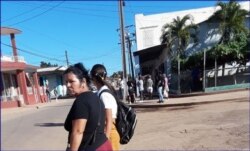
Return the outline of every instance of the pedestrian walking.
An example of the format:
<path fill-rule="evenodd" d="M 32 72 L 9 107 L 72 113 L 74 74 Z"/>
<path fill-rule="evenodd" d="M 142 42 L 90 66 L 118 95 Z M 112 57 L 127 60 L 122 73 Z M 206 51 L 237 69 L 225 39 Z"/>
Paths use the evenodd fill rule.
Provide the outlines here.
<path fill-rule="evenodd" d="M 132 83 L 134 83 L 131 77 L 128 78 L 127 86 L 128 86 L 129 100 L 128 99 L 129 103 L 135 103 L 135 91 L 134 84 Z"/>
<path fill-rule="evenodd" d="M 58 100 L 58 92 L 56 88 L 54 88 L 54 95 L 57 102 Z"/>
<path fill-rule="evenodd" d="M 119 86 L 120 95 L 120 99 L 123 99 L 124 93 L 124 83 L 125 85 L 123 77 L 120 81 Z"/>
<path fill-rule="evenodd" d="M 106 122 L 104 131 L 107 137 L 111 142 L 113 150 L 120 150 L 120 137 L 115 125 L 117 116 L 117 105 L 115 97 L 111 94 L 107 92 L 101 92 L 108 89 L 112 91 L 114 95 L 116 92 L 114 88 L 106 79 L 107 75 L 106 67 L 100 64 L 97 64 L 93 66 L 90 73 L 93 84 L 97 87 L 98 92 L 97 93 L 103 103 L 104 103 L 106 116 L 105 122 L 105 124 Z"/>
<path fill-rule="evenodd" d="M 163 103 L 164 102 L 163 93 L 164 82 L 165 82 L 163 77 L 162 74 L 160 74 L 158 79 L 157 86 L 159 98 L 159 102 L 157 103 Z"/>
<path fill-rule="evenodd" d="M 46 90 L 45 90 L 47 97 L 47 102 L 51 102 L 51 97 L 49 87 L 47 83 L 46 86 Z"/>
<path fill-rule="evenodd" d="M 165 97 L 168 101 L 169 97 L 169 93 L 168 95 L 169 92 L 168 79 L 166 75 L 167 74 L 163 74 L 164 82 L 164 88 L 163 93 L 164 99 Z"/>
<path fill-rule="evenodd" d="M 142 76 L 139 76 L 139 79 L 137 83 L 139 89 L 140 97 L 140 101 L 143 102 L 144 96 L 144 92 L 143 94 L 144 88 L 144 84 Z"/>
<path fill-rule="evenodd" d="M 74 64 L 76 65 L 70 66 L 64 73 L 65 82 L 70 94 L 75 96 L 76 98 L 68 114 L 64 124 L 64 128 L 69 132 L 68 137 L 68 143 L 67 150 L 73 151 L 92 150 L 98 150 L 109 151 L 113 149 L 110 142 L 107 138 L 104 132 L 105 120 L 105 115 L 104 104 L 100 100 L 96 94 L 91 91 L 89 87 L 90 83 L 90 78 L 88 72 L 85 68 L 81 63 Z"/>
<path fill-rule="evenodd" d="M 146 86 L 147 92 L 149 96 L 149 99 L 152 99 L 153 97 L 153 79 L 152 81 L 151 75 L 149 75 L 146 82 Z"/>
<path fill-rule="evenodd" d="M 135 94 L 136 92 L 136 97 L 140 97 L 139 88 L 137 82 L 138 84 L 139 78 L 140 75 L 138 75 L 137 77 L 136 75 L 134 86 L 135 84 L 136 89 Z"/>

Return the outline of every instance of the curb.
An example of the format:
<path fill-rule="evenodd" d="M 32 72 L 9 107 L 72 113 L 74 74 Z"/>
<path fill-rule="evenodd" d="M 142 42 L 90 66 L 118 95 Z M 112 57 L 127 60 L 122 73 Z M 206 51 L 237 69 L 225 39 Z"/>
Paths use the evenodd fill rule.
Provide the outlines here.
<path fill-rule="evenodd" d="M 219 91 L 209 92 L 203 92 L 189 93 L 178 95 L 174 94 L 170 94 L 168 95 L 172 98 L 189 97 L 196 96 L 208 95 L 219 94 L 223 93 L 234 92 L 241 91 L 250 90 L 249 88 L 242 88 L 238 89 L 224 90 Z"/>
<path fill-rule="evenodd" d="M 235 101 L 235 97 L 234 99 L 220 100 L 208 101 L 194 102 L 180 103 L 176 103 L 166 104 L 168 103 L 162 104 L 147 104 L 149 105 L 145 104 L 133 104 L 129 105 L 130 107 L 135 108 L 145 108 L 160 107 L 167 107 L 182 106 L 189 106 L 193 105 L 206 104 L 216 103 L 220 102 L 224 102 Z M 237 100 L 243 101 L 244 100 L 248 100 L 249 102 L 248 98 L 242 97 L 241 98 L 237 98 Z"/>

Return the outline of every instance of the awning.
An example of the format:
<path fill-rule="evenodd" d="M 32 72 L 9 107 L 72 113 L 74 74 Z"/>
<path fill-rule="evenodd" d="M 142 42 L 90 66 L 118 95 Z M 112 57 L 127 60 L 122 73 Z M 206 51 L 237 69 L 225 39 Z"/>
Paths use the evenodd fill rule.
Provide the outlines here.
<path fill-rule="evenodd" d="M 57 66 L 55 67 L 51 67 L 39 68 L 37 71 L 39 75 L 43 75 L 55 73 L 62 73 L 68 68 L 64 66 Z"/>
<path fill-rule="evenodd" d="M 16 70 L 24 70 L 26 72 L 36 72 L 39 67 L 37 66 L 30 65 L 23 62 L 1 62 L 1 71 L 5 71 L 12 72 L 10 71 L 16 72 Z"/>
<path fill-rule="evenodd" d="M 152 47 L 137 51 L 132 54 L 135 56 L 139 56 L 139 62 L 140 66 L 148 66 L 153 65 L 154 62 L 157 61 L 162 53 L 162 52 L 165 47 L 165 45 L 159 45 Z"/>

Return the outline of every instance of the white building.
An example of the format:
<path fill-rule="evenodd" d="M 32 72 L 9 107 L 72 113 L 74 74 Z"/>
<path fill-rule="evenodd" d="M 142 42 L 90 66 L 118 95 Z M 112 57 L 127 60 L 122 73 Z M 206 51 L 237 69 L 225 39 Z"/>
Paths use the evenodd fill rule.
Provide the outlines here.
<path fill-rule="evenodd" d="M 139 71 L 143 74 L 151 74 L 153 66 L 156 66 L 157 63 L 161 58 L 164 47 L 161 44 L 160 38 L 162 33 L 162 28 L 166 23 L 170 23 L 178 16 L 181 18 L 186 15 L 191 15 L 194 24 L 198 24 L 200 28 L 198 37 L 199 39 L 199 44 L 195 47 L 191 44 L 188 46 L 186 52 L 191 53 L 195 51 L 203 51 L 204 49 L 208 49 L 216 43 L 217 43 L 220 36 L 218 33 L 217 25 L 213 24 L 210 24 L 206 22 L 209 17 L 213 15 L 216 10 L 220 8 L 216 7 L 207 7 L 205 8 L 193 9 L 181 11 L 149 15 L 137 14 L 135 17 L 136 38 L 137 44 L 137 50 L 134 54 L 135 60 L 135 65 L 136 67 L 140 66 L 140 71 L 136 69 L 136 75 Z M 250 1 L 242 2 L 239 3 L 242 9 L 249 11 Z M 160 66 L 158 65 L 165 73 L 167 69 L 168 60 L 163 60 L 165 63 Z M 249 16 L 247 16 L 246 25 L 249 26 Z"/>

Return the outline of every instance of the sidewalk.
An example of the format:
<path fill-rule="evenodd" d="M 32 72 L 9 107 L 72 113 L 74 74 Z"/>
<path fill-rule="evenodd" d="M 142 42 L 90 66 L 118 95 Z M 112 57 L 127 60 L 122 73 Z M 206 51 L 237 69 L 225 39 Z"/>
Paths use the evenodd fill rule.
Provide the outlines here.
<path fill-rule="evenodd" d="M 142 108 L 161 107 L 182 106 L 200 104 L 212 103 L 224 101 L 231 101 L 236 99 L 238 100 L 245 99 L 243 100 L 248 99 L 249 101 L 249 90 L 244 89 L 240 90 L 228 91 L 213 93 L 201 93 L 181 95 L 180 97 L 176 97 L 170 98 L 163 103 L 157 103 L 159 99 L 145 100 L 144 101 L 139 103 L 138 98 L 136 103 L 132 104 L 130 104 L 131 107 L 136 108 Z M 75 100 L 72 98 L 70 99 L 59 99 L 57 103 L 54 99 L 51 103 L 40 103 L 32 105 L 27 105 L 22 107 L 14 108 L 1 109 L 1 115 L 2 117 L 7 116 L 16 115 L 16 114 L 30 111 L 38 109 L 44 107 L 48 106 L 52 106 L 71 101 Z"/>
<path fill-rule="evenodd" d="M 182 95 L 178 97 L 176 96 L 173 98 L 165 99 L 164 103 L 157 103 L 158 101 L 158 99 L 148 100 L 143 100 L 143 102 L 136 101 L 138 102 L 135 103 L 130 105 L 131 107 L 136 108 L 141 108 L 158 107 L 162 107 L 179 106 L 183 106 L 199 104 L 213 103 L 217 102 L 226 101 L 232 101 L 238 99 L 236 100 L 248 99 L 249 101 L 249 90 L 243 89 L 240 90 L 226 91 L 225 91 L 209 93 L 202 93 L 188 94 Z"/>

